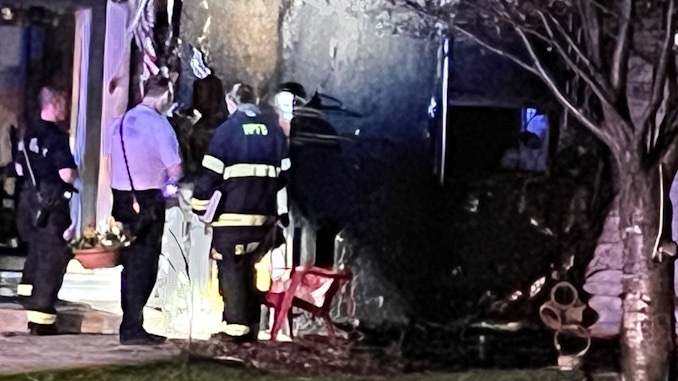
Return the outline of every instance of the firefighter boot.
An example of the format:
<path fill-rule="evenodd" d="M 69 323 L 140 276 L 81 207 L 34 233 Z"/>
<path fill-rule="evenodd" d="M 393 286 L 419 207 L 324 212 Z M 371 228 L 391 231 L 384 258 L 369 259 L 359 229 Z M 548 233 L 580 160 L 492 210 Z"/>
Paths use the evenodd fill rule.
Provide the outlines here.
<path fill-rule="evenodd" d="M 58 333 L 56 326 L 56 324 L 41 324 L 29 322 L 28 327 L 30 335 L 37 336 L 44 336 L 57 335 Z"/>

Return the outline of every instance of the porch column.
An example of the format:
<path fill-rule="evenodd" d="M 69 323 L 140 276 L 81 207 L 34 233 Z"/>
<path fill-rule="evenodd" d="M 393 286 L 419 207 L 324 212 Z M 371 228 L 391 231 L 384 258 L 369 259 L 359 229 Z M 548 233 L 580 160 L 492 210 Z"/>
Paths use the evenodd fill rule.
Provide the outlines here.
<path fill-rule="evenodd" d="M 82 201 L 81 208 L 81 220 L 84 225 L 94 221 L 95 216 L 98 181 L 99 161 L 99 146 L 102 101 L 101 96 L 101 86 L 103 75 L 103 67 L 104 33 L 103 28 L 97 27 L 104 24 L 106 20 L 106 8 L 102 5 L 92 5 L 92 23 L 89 56 L 89 66 L 86 109 L 87 131 L 86 142 L 80 170 L 80 177 L 83 184 L 80 195 Z"/>
<path fill-rule="evenodd" d="M 102 111 L 100 135 L 96 137 L 101 141 L 101 150 L 97 149 L 98 175 L 98 187 L 96 203 L 96 221 L 104 221 L 110 216 L 112 205 L 110 158 L 107 148 L 109 144 L 111 123 L 126 111 L 128 103 L 130 53 L 131 36 L 126 32 L 131 7 L 136 1 L 115 3 L 109 0 L 107 4 L 105 36 L 105 48 L 101 55 L 103 67 Z"/>

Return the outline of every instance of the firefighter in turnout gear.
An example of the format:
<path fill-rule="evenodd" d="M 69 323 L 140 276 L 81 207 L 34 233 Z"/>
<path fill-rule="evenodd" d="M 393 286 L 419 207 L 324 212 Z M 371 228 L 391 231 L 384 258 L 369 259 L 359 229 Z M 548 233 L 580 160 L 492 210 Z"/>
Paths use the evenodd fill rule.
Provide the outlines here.
<path fill-rule="evenodd" d="M 217 130 L 202 161 L 201 173 L 195 183 L 192 205 L 194 212 L 213 227 L 212 256 L 217 260 L 219 282 L 224 301 L 224 326 L 222 333 L 239 341 L 249 341 L 256 340 L 259 322 L 260 302 L 255 283 L 254 265 L 260 257 L 272 247 L 277 216 L 276 193 L 284 185 L 284 172 L 288 166 L 286 139 L 275 117 L 262 114 L 255 104 L 256 98 L 251 86 L 237 84 L 227 95 L 227 105 L 231 116 Z"/>
<path fill-rule="evenodd" d="M 56 334 L 56 307 L 57 295 L 62 284 L 67 265 L 72 256 L 66 241 L 71 238 L 73 228 L 71 224 L 69 204 L 72 194 L 75 190 L 72 185 L 77 177 L 77 168 L 69 147 L 69 135 L 56 124 L 66 119 L 68 107 L 65 94 L 50 88 L 43 88 L 40 93 L 41 119 L 28 127 L 20 144 L 15 167 L 18 175 L 24 179 L 18 207 L 17 225 L 22 239 L 27 243 L 28 252 L 18 291 L 27 312 L 28 326 L 31 334 L 38 335 Z"/>

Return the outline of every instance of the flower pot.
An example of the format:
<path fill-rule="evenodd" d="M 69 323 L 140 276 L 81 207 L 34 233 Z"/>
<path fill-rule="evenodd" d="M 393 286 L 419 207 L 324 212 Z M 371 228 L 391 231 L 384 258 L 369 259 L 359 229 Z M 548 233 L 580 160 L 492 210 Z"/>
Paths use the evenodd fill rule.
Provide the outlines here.
<path fill-rule="evenodd" d="M 101 246 L 88 249 L 78 249 L 73 251 L 76 260 L 78 260 L 85 269 L 93 269 L 114 267 L 121 264 L 121 252 L 119 246 L 111 247 L 105 247 Z"/>

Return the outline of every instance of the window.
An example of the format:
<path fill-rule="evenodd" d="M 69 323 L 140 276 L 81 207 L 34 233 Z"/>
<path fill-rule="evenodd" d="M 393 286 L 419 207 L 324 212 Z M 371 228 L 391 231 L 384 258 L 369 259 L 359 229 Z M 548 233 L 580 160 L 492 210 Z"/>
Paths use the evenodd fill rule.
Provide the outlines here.
<path fill-rule="evenodd" d="M 502 166 L 506 168 L 519 169 L 536 172 L 542 172 L 546 170 L 547 165 L 549 142 L 549 128 L 548 117 L 542 112 L 534 108 L 527 108 L 522 110 L 522 125 L 518 137 L 518 146 L 510 149 L 505 153 L 502 159 Z"/>

